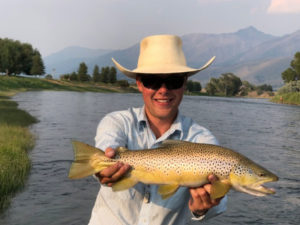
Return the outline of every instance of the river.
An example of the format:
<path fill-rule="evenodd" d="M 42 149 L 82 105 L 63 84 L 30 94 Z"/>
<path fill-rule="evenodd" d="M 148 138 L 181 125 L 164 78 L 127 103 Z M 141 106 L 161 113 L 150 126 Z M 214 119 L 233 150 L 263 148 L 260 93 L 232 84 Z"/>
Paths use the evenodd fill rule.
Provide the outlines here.
<path fill-rule="evenodd" d="M 30 153 L 32 164 L 31 172 L 25 188 L 12 200 L 11 207 L 0 216 L 0 225 L 38 225 L 42 224 L 53 225 L 87 225 L 99 185 L 92 177 L 79 180 L 69 180 L 67 176 L 73 156 L 71 140 L 76 139 L 93 145 L 96 128 L 99 121 L 106 113 L 131 107 L 140 106 L 143 98 L 138 94 L 115 94 L 44 91 L 19 93 L 12 99 L 19 103 L 19 107 L 27 111 L 41 121 L 30 128 L 36 136 L 36 146 Z M 221 145 L 234 149 L 254 160 L 279 176 L 280 181 L 267 185 L 277 190 L 275 195 L 260 198 L 233 191 L 229 193 L 228 209 L 225 213 L 204 223 L 217 225 L 230 224 L 300 224 L 300 107 L 294 106 L 274 104 L 262 99 L 224 98 L 185 96 L 180 108 L 182 113 L 193 118 L 200 124 L 210 129 L 218 139 Z"/>

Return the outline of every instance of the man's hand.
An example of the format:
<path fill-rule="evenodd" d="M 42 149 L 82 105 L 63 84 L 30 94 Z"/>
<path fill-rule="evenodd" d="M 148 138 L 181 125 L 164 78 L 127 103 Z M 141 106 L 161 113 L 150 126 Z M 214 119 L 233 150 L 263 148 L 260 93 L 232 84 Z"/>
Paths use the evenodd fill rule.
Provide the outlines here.
<path fill-rule="evenodd" d="M 98 177 L 101 184 L 106 184 L 111 187 L 112 185 L 123 177 L 130 168 L 130 166 L 121 162 L 118 162 L 113 165 L 107 168 L 96 174 L 94 174 Z M 105 150 L 105 155 L 110 158 L 114 158 L 116 153 L 115 150 L 109 147 Z"/>
<path fill-rule="evenodd" d="M 214 175 L 212 174 L 208 176 L 208 179 L 210 183 L 204 185 L 200 187 L 194 188 L 189 188 L 191 197 L 189 203 L 189 207 L 192 212 L 197 215 L 201 216 L 205 214 L 209 209 L 219 204 L 222 198 L 216 199 L 214 199 L 214 200 L 210 198 L 211 188 L 213 183 L 219 179 Z"/>

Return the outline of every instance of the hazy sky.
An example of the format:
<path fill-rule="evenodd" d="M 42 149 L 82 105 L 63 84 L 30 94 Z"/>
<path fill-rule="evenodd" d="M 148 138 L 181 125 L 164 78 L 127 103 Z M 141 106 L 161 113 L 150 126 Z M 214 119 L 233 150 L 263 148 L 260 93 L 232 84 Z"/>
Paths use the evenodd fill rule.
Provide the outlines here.
<path fill-rule="evenodd" d="M 192 33 L 230 33 L 249 26 L 253 26 L 266 33 L 279 36 L 291 33 L 300 29 L 300 0 L 0 0 L 0 38 L 6 37 L 31 44 L 40 51 L 43 57 L 69 46 L 79 46 L 91 48 L 114 49 L 126 48 L 138 42 L 145 36 L 164 33 L 181 35 Z"/>

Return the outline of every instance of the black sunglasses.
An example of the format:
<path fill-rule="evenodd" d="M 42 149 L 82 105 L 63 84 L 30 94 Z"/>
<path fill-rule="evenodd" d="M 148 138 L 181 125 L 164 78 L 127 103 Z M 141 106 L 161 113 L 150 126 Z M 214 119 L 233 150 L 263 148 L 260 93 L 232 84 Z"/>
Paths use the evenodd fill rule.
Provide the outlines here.
<path fill-rule="evenodd" d="M 167 89 L 170 90 L 178 89 L 182 87 L 184 83 L 185 79 L 185 76 L 176 76 L 172 75 L 171 77 L 167 77 L 165 78 L 153 75 L 148 75 L 144 76 L 140 76 L 140 79 L 143 84 L 143 86 L 150 89 L 157 90 L 164 84 L 165 84 Z"/>

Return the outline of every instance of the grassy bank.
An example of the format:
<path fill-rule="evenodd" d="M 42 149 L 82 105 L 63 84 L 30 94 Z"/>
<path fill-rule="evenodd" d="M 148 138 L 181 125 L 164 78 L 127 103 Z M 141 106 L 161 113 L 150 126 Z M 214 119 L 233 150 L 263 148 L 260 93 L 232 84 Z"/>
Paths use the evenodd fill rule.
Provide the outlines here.
<path fill-rule="evenodd" d="M 30 167 L 30 162 L 27 153 L 34 145 L 34 136 L 28 131 L 28 126 L 36 121 L 36 119 L 26 112 L 17 108 L 18 104 L 15 102 L 10 100 L 8 96 L 12 94 L 12 92 L 1 92 L 0 95 L 0 166 L 0 212 L 4 210 L 9 204 L 10 200 L 18 190 L 22 189 L 26 180 Z"/>
<path fill-rule="evenodd" d="M 300 92 L 292 92 L 294 93 L 290 93 L 278 94 L 273 98 L 271 100 L 272 102 L 285 104 L 300 105 Z"/>
<path fill-rule="evenodd" d="M 35 78 L 24 77 L 16 76 L 0 76 L 0 91 L 11 91 L 16 90 L 14 91 L 46 90 L 74 91 L 85 92 L 83 91 L 96 92 L 102 92 L 106 93 L 117 92 L 136 92 L 136 89 L 131 87 L 127 88 L 121 88 L 115 85 L 111 84 L 105 84 L 89 82 L 71 82 L 67 81 L 51 80 Z"/>

